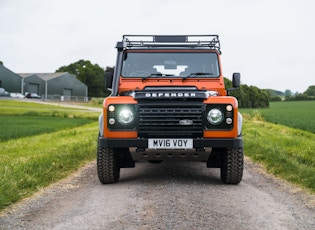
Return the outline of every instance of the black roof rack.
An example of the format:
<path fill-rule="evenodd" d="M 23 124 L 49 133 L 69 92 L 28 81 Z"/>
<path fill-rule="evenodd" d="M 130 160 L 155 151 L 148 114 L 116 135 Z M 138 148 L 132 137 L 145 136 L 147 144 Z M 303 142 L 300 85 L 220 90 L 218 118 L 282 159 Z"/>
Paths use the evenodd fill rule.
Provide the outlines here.
<path fill-rule="evenodd" d="M 216 50 L 221 54 L 219 36 L 217 35 L 123 35 L 123 40 L 121 44 L 124 48 L 159 47 L 188 47 L 192 48 L 205 47 Z"/>

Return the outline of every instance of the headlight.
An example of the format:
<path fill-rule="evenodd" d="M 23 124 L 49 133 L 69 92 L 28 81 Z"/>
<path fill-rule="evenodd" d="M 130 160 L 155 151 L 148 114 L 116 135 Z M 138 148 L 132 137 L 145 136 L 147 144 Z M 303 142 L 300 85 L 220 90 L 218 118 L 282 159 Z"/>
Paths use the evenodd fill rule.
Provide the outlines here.
<path fill-rule="evenodd" d="M 134 120 L 134 116 L 133 111 L 129 110 L 131 109 L 126 108 L 119 111 L 118 116 L 118 121 L 122 124 L 126 125 L 132 123 Z"/>
<path fill-rule="evenodd" d="M 223 112 L 222 114 L 221 110 L 214 108 L 209 111 L 207 115 L 207 119 L 210 124 L 216 125 L 221 123 L 224 117 L 223 116 Z"/>
<path fill-rule="evenodd" d="M 136 106 L 132 104 L 109 104 L 107 110 L 107 121 L 108 129 L 113 131 L 130 130 L 135 130 L 137 125 L 137 120 L 136 122 L 137 114 Z"/>

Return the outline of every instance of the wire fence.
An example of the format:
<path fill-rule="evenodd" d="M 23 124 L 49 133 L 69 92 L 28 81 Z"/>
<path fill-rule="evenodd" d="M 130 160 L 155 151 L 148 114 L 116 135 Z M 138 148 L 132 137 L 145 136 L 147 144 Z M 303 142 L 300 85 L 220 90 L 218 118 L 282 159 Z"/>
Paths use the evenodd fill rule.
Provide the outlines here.
<path fill-rule="evenodd" d="M 88 102 L 90 98 L 83 96 L 71 96 L 55 95 L 47 95 L 47 97 L 46 98 L 44 94 L 42 97 L 42 99 L 49 101 L 53 101 L 70 102 Z"/>

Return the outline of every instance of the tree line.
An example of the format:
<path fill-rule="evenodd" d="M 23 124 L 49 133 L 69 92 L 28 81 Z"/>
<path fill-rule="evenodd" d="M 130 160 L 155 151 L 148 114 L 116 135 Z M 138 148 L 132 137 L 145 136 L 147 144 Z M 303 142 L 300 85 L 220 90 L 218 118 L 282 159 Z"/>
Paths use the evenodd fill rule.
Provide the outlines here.
<path fill-rule="evenodd" d="M 241 84 L 240 88 L 238 90 L 234 90 L 229 93 L 229 95 L 236 97 L 238 100 L 238 104 L 240 108 L 264 108 L 269 107 L 270 94 L 269 94 L 267 90 L 261 89 L 255 86 L 249 86 L 245 84 Z M 232 81 L 226 78 L 224 78 L 225 86 L 226 89 L 232 88 Z"/>
<path fill-rule="evenodd" d="M 315 85 L 311 85 L 311 87 L 310 85 L 306 91 L 302 93 L 298 93 L 294 95 L 286 95 L 284 100 L 287 101 L 298 101 L 311 100 L 315 100 Z"/>

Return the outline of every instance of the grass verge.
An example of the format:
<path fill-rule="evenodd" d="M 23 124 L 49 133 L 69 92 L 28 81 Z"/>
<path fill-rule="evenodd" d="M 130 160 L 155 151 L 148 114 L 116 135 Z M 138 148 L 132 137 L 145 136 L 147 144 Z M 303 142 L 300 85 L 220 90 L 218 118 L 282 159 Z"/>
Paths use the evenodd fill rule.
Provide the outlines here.
<path fill-rule="evenodd" d="M 0 157 L 0 210 L 19 200 L 32 194 L 42 188 L 68 175 L 72 172 L 80 167 L 84 162 L 89 161 L 95 158 L 96 144 L 96 136 L 98 127 L 96 122 L 95 122 L 75 128 L 54 132 L 55 133 L 44 134 L 12 140 L 0 143 L 1 152 Z"/>
<path fill-rule="evenodd" d="M 255 161 L 264 165 L 268 172 L 272 173 L 286 180 L 309 190 L 313 193 L 315 193 L 315 158 L 314 154 L 315 144 L 315 134 L 305 131 L 263 121 L 260 117 L 251 117 L 244 113 L 245 120 L 243 128 L 243 133 L 245 150 L 245 154 Z"/>

